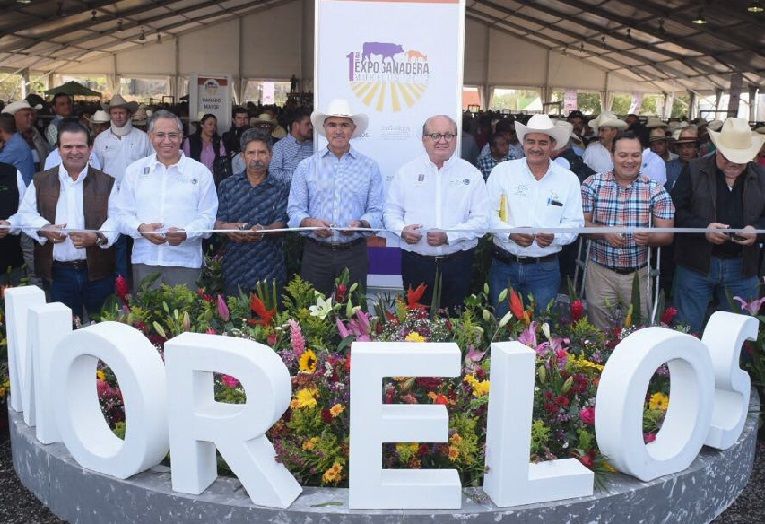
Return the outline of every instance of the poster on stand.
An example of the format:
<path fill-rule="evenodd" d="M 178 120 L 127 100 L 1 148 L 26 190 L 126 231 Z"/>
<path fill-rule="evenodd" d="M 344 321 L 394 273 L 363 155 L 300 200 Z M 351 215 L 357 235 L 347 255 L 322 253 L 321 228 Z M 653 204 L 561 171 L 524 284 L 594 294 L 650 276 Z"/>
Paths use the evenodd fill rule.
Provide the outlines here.
<path fill-rule="evenodd" d="M 200 115 L 211 114 L 216 115 L 218 133 L 221 134 L 231 128 L 232 89 L 231 75 L 212 75 L 190 74 L 189 79 L 189 122 L 197 122 Z"/>
<path fill-rule="evenodd" d="M 464 46 L 464 0 L 359 0 L 316 0 L 315 63 L 315 109 L 323 109 L 332 99 L 343 98 L 349 101 L 354 111 L 366 113 L 369 118 L 369 127 L 363 135 L 352 142 L 352 146 L 377 161 L 380 167 L 386 189 L 399 167 L 424 152 L 421 139 L 423 122 L 432 115 L 449 115 L 458 123 L 458 138 L 461 120 Z M 398 238 L 393 235 L 382 235 L 370 243 L 370 273 L 368 283 L 370 287 L 401 287 L 400 258 L 398 254 Z M 316 149 L 326 147 L 326 140 L 315 133 Z"/>

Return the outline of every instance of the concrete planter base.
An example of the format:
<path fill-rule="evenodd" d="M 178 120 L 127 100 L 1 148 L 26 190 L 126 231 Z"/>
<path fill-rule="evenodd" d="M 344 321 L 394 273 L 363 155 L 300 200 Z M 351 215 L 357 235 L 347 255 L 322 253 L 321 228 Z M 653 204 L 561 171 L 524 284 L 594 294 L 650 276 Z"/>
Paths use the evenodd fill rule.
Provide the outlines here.
<path fill-rule="evenodd" d="M 294 504 L 287 510 L 263 508 L 253 505 L 237 479 L 221 477 L 200 496 L 172 493 L 169 468 L 157 467 L 126 480 L 121 480 L 84 469 L 75 462 L 62 444 L 43 445 L 36 440 L 33 429 L 25 425 L 20 414 L 9 411 L 10 432 L 14 467 L 23 484 L 56 515 L 70 522 L 85 523 L 215 522 L 328 523 L 437 523 L 470 521 L 477 523 L 501 522 L 512 523 L 541 522 L 597 522 L 601 523 L 662 522 L 695 523 L 710 521 L 730 505 L 748 483 L 754 458 L 758 426 L 759 400 L 753 391 L 750 413 L 741 437 L 733 447 L 723 452 L 705 448 L 686 471 L 645 483 L 624 475 L 606 475 L 591 497 L 508 508 L 497 508 L 480 489 L 464 489 L 462 510 L 455 511 L 352 511 L 347 508 L 348 489 L 307 488 Z"/>

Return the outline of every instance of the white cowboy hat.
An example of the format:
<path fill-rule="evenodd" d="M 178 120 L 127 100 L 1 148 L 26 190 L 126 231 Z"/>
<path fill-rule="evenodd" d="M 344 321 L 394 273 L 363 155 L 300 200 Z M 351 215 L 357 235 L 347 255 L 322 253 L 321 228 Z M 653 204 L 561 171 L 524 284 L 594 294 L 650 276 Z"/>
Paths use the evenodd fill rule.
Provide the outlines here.
<path fill-rule="evenodd" d="M 645 127 L 649 129 L 658 128 L 667 128 L 669 125 L 657 117 L 649 116 L 646 122 Z"/>
<path fill-rule="evenodd" d="M 99 109 L 94 113 L 90 119 L 89 119 L 91 123 L 100 124 L 106 123 L 110 122 L 110 117 L 106 111 Z"/>
<path fill-rule="evenodd" d="M 589 127 L 597 131 L 599 127 L 608 127 L 620 129 L 625 129 L 629 126 L 626 122 L 620 119 L 613 113 L 608 111 L 602 113 L 588 123 Z"/>
<path fill-rule="evenodd" d="M 260 124 L 267 124 L 275 128 L 277 124 L 277 120 L 268 113 L 262 113 L 256 117 L 250 120 L 250 126 L 256 126 Z"/>
<path fill-rule="evenodd" d="M 148 111 L 144 105 L 140 105 L 132 116 L 132 120 L 133 124 L 137 125 L 141 125 L 145 124 L 147 120 L 151 113 L 152 112 Z"/>
<path fill-rule="evenodd" d="M 582 145 L 582 140 L 580 137 L 573 133 L 573 125 L 566 120 L 555 120 L 554 125 L 563 129 L 569 134 L 569 139 L 579 145 Z M 565 143 L 556 142 L 557 149 L 560 149 L 568 143 L 568 139 Z"/>
<path fill-rule="evenodd" d="M 116 108 L 121 107 L 127 109 L 131 113 L 135 113 L 139 105 L 136 101 L 130 102 L 126 101 L 120 94 L 117 94 L 112 97 L 112 99 L 107 103 L 102 104 L 102 109 L 108 113 L 111 108 Z"/>
<path fill-rule="evenodd" d="M 518 140 L 522 145 L 525 135 L 529 133 L 539 133 L 546 134 L 556 141 L 556 147 L 560 147 L 567 143 L 570 137 L 571 131 L 568 127 L 559 126 L 554 124 L 548 115 L 540 114 L 536 114 L 529 119 L 526 125 L 516 121 L 515 127 Z"/>
<path fill-rule="evenodd" d="M 335 99 L 330 102 L 324 112 L 316 110 L 311 114 L 311 121 L 314 128 L 321 136 L 326 136 L 323 125 L 326 118 L 331 117 L 335 117 L 350 118 L 356 126 L 351 138 L 355 138 L 362 135 L 366 130 L 368 126 L 368 118 L 366 114 L 360 113 L 353 113 L 348 101 L 344 99 Z"/>
<path fill-rule="evenodd" d="M 720 132 L 709 129 L 710 140 L 723 155 L 729 161 L 742 164 L 751 161 L 758 153 L 765 139 L 765 137 L 761 136 L 753 135 L 746 119 L 740 118 L 727 118 L 724 123 Z"/>
<path fill-rule="evenodd" d="M 21 110 L 26 109 L 33 109 L 38 110 L 43 107 L 39 105 L 33 107 L 25 100 L 19 100 L 21 101 L 16 101 L 9 104 L 2 109 L 2 113 L 6 113 L 12 115 Z"/>

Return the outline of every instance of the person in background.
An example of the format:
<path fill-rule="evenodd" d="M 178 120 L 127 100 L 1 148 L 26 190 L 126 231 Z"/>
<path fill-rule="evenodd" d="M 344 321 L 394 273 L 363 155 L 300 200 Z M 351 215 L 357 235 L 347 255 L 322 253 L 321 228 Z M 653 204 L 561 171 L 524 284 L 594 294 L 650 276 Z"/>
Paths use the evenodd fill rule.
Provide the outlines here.
<path fill-rule="evenodd" d="M 7 113 L 2 113 L 0 116 L 0 141 L 3 144 L 0 150 L 0 162 L 3 162 L 14 165 L 22 174 L 25 185 L 29 185 L 35 172 L 34 162 L 31 149 L 24 139 L 17 131 L 15 116 Z"/>
<path fill-rule="evenodd" d="M 30 148 L 32 153 L 35 171 L 39 171 L 45 163 L 45 160 L 49 152 L 49 147 L 47 142 L 34 124 L 36 117 L 35 110 L 42 108 L 39 106 L 34 108 L 25 100 L 10 103 L 1 112 L 10 114 L 14 116 L 18 133 L 22 136 Z"/>
<path fill-rule="evenodd" d="M 93 114 L 89 120 L 89 126 L 91 131 L 91 135 L 95 138 L 101 133 L 109 128 L 110 124 L 110 118 L 107 112 L 102 109 L 99 109 Z"/>
<path fill-rule="evenodd" d="M 271 175 L 289 185 L 297 165 L 304 159 L 309 157 L 314 153 L 313 140 L 313 127 L 310 117 L 310 113 L 304 109 L 298 109 L 293 115 L 293 119 L 290 128 L 290 134 L 273 145 L 273 156 L 269 170 Z"/>
<path fill-rule="evenodd" d="M 182 149 L 184 154 L 190 158 L 202 163 L 212 173 L 216 159 L 226 156 L 226 150 L 222 140 L 217 131 L 217 118 L 212 114 L 205 114 L 200 119 L 195 132 L 184 140 Z"/>
<path fill-rule="evenodd" d="M 58 93 L 54 95 L 52 102 L 52 107 L 54 114 L 54 116 L 46 130 L 46 137 L 51 148 L 57 147 L 57 138 L 58 126 L 61 122 L 62 119 L 72 116 L 73 110 L 73 101 L 70 95 L 63 93 Z"/>
<path fill-rule="evenodd" d="M 241 150 L 240 145 L 240 140 L 244 132 L 249 129 L 249 116 L 246 108 L 239 106 L 235 106 L 232 111 L 232 123 L 231 128 L 222 135 L 223 144 L 226 150 L 229 155 L 239 154 Z M 236 174 L 243 170 L 234 170 Z"/>

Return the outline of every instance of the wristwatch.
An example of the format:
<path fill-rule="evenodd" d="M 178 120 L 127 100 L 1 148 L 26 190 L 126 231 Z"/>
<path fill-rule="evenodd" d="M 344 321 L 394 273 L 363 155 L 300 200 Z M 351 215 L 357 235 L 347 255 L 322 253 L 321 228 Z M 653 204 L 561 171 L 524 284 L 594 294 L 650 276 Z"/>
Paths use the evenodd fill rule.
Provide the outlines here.
<path fill-rule="evenodd" d="M 104 246 L 108 243 L 108 239 L 101 232 L 97 232 L 96 235 L 96 245 L 100 247 Z"/>

